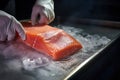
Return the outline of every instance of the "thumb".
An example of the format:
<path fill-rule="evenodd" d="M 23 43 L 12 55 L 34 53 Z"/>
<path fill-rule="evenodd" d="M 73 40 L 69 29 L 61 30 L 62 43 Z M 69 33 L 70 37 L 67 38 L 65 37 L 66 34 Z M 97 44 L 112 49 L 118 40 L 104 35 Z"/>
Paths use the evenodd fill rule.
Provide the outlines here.
<path fill-rule="evenodd" d="M 25 41 L 26 37 L 25 31 L 23 27 L 20 23 L 14 23 L 15 30 L 16 30 L 23 41 L 24 39 Z"/>

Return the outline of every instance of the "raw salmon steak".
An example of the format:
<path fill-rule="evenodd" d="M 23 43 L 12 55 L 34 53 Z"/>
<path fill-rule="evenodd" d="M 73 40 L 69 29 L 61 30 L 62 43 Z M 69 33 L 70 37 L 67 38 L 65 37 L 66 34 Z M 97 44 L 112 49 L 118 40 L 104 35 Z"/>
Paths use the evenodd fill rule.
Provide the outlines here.
<path fill-rule="evenodd" d="M 33 27 L 31 24 L 32 23 L 23 22 L 22 24 L 25 28 L 26 34 L 26 38 L 25 43 L 32 47 L 33 48 L 52 57 L 52 59 L 57 60 L 59 60 L 69 56 L 73 54 L 82 48 L 82 45 L 74 38 L 70 35 L 66 33 L 66 32 L 61 29 L 57 28 L 47 25 L 42 26 L 38 25 Z"/>

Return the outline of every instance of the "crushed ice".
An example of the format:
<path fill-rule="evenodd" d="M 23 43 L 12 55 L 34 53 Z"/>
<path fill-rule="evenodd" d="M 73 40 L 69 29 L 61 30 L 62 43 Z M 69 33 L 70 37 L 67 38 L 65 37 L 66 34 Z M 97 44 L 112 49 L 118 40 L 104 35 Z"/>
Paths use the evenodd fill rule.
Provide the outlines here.
<path fill-rule="evenodd" d="M 11 43 L 7 44 L 0 44 L 0 53 L 2 53 L 5 57 L 6 59 L 6 56 L 9 57 L 9 55 L 16 55 L 16 54 L 21 57 L 16 59 L 20 59 L 18 60 L 15 59 L 15 60 L 16 61 L 10 60 L 14 62 L 6 62 L 7 66 L 10 66 L 10 69 L 15 67 L 12 66 L 19 64 L 14 68 L 18 70 L 21 70 L 17 68 L 24 68 L 24 69 L 27 73 L 23 74 L 33 76 L 36 78 L 31 80 L 60 80 L 64 78 L 69 73 L 78 65 L 81 63 L 96 52 L 98 50 L 103 47 L 109 42 L 111 41 L 110 39 L 105 36 L 101 36 L 97 34 L 92 35 L 88 33 L 86 33 L 83 29 L 79 28 L 71 27 L 73 26 L 67 26 L 59 25 L 55 27 L 58 27 L 64 30 L 75 38 L 83 45 L 83 49 L 81 50 L 77 53 L 67 58 L 60 61 L 54 61 L 42 54 L 41 54 L 33 49 L 26 46 L 22 43 L 18 41 L 18 42 Z"/>
<path fill-rule="evenodd" d="M 45 63 L 48 63 L 48 59 L 44 57 L 32 58 L 27 57 L 23 57 L 22 59 L 23 65 L 26 70 L 32 70 L 36 68 L 42 67 L 48 65 Z"/>
<path fill-rule="evenodd" d="M 105 36 L 101 36 L 97 34 L 92 35 L 85 32 L 83 29 L 79 28 L 72 27 L 68 26 L 65 26 L 59 25 L 60 28 L 64 30 L 75 38 L 81 43 L 82 43 L 83 47 L 83 52 L 96 51 L 96 48 L 104 46 L 109 42 L 112 41 L 110 39 Z"/>

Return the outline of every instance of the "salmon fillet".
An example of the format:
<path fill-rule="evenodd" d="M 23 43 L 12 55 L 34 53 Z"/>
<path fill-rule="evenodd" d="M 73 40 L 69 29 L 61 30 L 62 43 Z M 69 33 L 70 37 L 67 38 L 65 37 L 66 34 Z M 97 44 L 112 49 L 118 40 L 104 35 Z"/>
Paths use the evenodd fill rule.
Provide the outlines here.
<path fill-rule="evenodd" d="M 57 60 L 59 60 L 69 56 L 73 54 L 82 48 L 82 45 L 74 38 L 70 35 L 66 33 L 66 32 L 61 29 L 57 28 L 47 25 L 42 26 L 38 25 L 37 25 L 33 27 L 30 22 L 22 22 L 22 25 L 25 27 L 26 37 L 25 43 L 35 49 L 52 57 L 52 59 Z"/>

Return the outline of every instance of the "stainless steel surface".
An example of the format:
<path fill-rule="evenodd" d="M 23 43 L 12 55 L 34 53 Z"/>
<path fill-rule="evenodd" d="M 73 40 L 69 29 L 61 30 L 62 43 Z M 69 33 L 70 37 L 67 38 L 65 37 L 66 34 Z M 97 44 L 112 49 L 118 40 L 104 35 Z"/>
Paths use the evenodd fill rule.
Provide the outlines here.
<path fill-rule="evenodd" d="M 94 58 L 99 55 L 100 52 L 102 51 L 111 44 L 113 43 L 111 42 L 114 42 L 119 36 L 120 38 L 120 22 L 110 21 L 99 20 L 89 19 L 76 19 L 78 20 L 74 19 L 72 20 L 71 20 L 68 22 L 66 22 L 62 23 L 66 25 L 70 25 L 74 26 L 73 25 L 78 27 L 84 29 L 85 31 L 86 32 L 93 35 L 96 34 L 100 35 L 101 36 L 105 36 L 109 38 L 110 39 L 112 40 L 105 46 L 99 49 L 99 50 L 89 57 L 78 66 L 72 71 L 68 74 L 69 75 L 65 77 L 64 80 L 66 80 L 73 76 L 74 74 L 88 63 Z"/>
<path fill-rule="evenodd" d="M 89 54 L 91 55 L 87 56 L 83 56 L 83 54 L 81 54 L 85 52 L 80 51 L 78 54 L 73 55 L 72 57 L 61 61 L 54 61 L 48 58 L 48 60 L 45 59 L 47 58 L 46 56 L 42 54 L 38 54 L 38 52 L 27 46 L 21 42 L 20 41 L 5 43 L 0 43 L 0 52 L 1 54 L 0 59 L 1 65 L 1 69 L 3 69 L 4 70 L 0 70 L 0 79 L 7 80 L 44 80 L 66 80 L 73 75 L 80 69 L 86 65 L 88 63 L 95 57 L 99 55 L 99 53 L 112 43 L 117 37 L 120 37 L 120 29 L 118 28 L 108 27 L 112 25 L 110 24 L 103 24 L 106 22 L 99 22 L 99 19 L 96 24 L 95 22 L 97 21 L 91 21 L 93 22 L 87 20 L 86 22 L 86 20 L 80 21 L 82 20 L 73 19 L 75 20 L 70 20 L 66 22 L 64 22 L 63 23 L 61 19 L 58 24 L 56 21 L 55 23 L 51 25 L 59 27 L 61 28 L 63 26 L 67 29 L 72 28 L 69 26 L 75 27 L 70 30 L 74 29 L 76 30 L 78 29 L 83 30 L 83 31 L 85 34 L 79 33 L 81 36 L 81 38 L 87 33 L 88 34 L 92 36 L 96 35 L 96 34 L 100 36 L 102 39 L 102 36 L 104 36 L 111 40 L 106 45 L 98 47 L 96 50 L 97 51 L 89 51 L 85 53 Z M 29 70 L 28 67 L 26 70 L 26 66 L 22 66 L 25 64 L 21 64 L 22 59 L 24 56 L 20 54 L 23 54 L 28 57 L 28 56 L 32 57 L 39 58 L 40 55 L 41 57 L 40 56 L 41 61 L 43 58 L 45 61 L 43 66 L 40 66 L 36 68 L 32 69 L 31 70 L 31 66 Z M 16 57 L 10 55 L 14 55 L 13 54 L 21 57 L 17 57 L 17 60 Z M 77 57 L 76 60 L 74 56 L 78 56 Z M 73 31 L 69 33 L 74 33 L 74 31 Z M 111 20 L 110 23 L 112 23 Z M 90 22 L 90 24 L 87 23 Z M 4 76 L 1 75 L 5 74 L 4 75 Z M 15 77 L 19 76 L 18 77 L 18 78 Z M 116 24 L 115 22 L 114 25 Z M 11 56 L 10 58 L 8 57 Z M 98 24 L 99 23 L 101 24 Z M 79 54 L 81 55 L 78 55 Z M 3 64 L 5 65 L 2 65 Z M 6 76 L 8 77 L 5 77 Z"/>
<path fill-rule="evenodd" d="M 100 49 L 95 53 L 92 55 L 78 66 L 72 71 L 71 72 L 68 76 L 66 76 L 64 80 L 72 80 L 70 78 L 78 72 L 78 70 L 82 69 L 85 65 L 86 65 L 97 56 L 101 53 L 99 52 L 102 52 L 104 50 L 111 44 L 115 41 L 117 37 L 114 39 L 108 44 L 104 47 Z M 117 36 L 120 37 L 120 35 Z"/>

